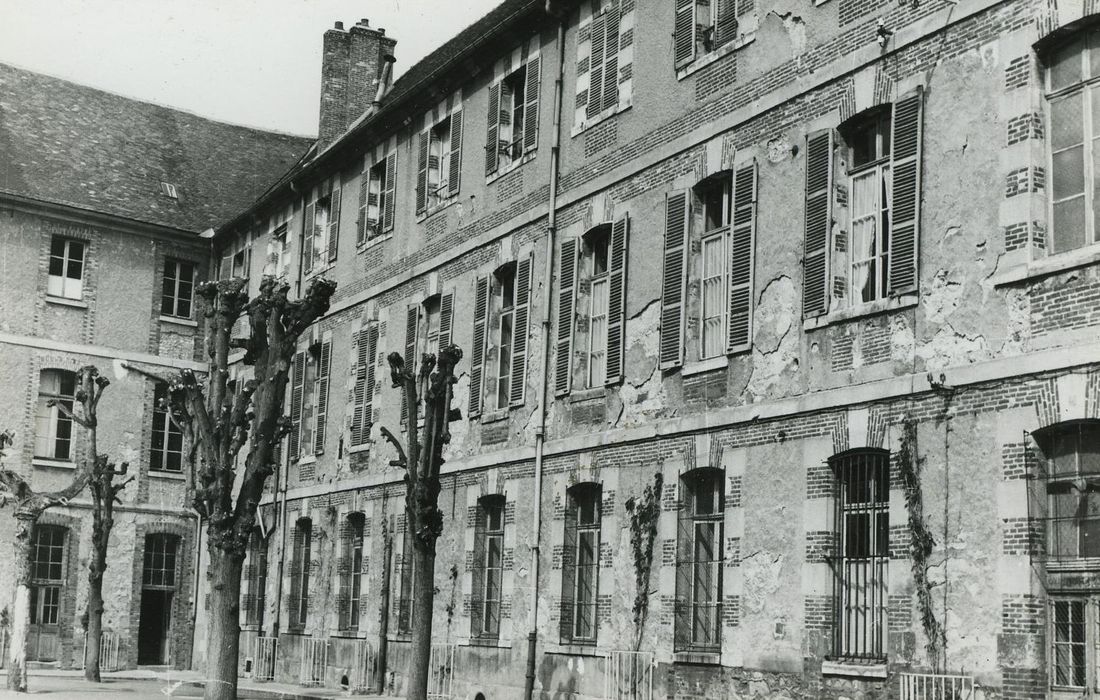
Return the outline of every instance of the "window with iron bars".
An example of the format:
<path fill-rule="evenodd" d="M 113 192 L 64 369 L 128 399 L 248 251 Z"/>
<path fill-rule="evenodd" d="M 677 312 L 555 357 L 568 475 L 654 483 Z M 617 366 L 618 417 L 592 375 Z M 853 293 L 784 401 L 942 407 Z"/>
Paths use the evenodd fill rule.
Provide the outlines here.
<path fill-rule="evenodd" d="M 568 490 L 565 514 L 565 527 L 562 558 L 562 614 L 561 635 L 563 642 L 578 644 L 595 644 L 597 640 L 598 622 L 598 595 L 601 512 L 601 487 L 600 483 L 587 482 L 574 485 Z"/>
<path fill-rule="evenodd" d="M 833 457 L 829 460 L 835 479 L 835 538 L 833 554 L 835 616 L 833 657 L 847 659 L 884 659 L 888 584 L 889 538 L 889 453 L 884 450 L 857 450 Z"/>
<path fill-rule="evenodd" d="M 248 564 L 246 568 L 245 593 L 245 624 L 259 626 L 263 625 L 263 616 L 265 605 L 267 573 L 268 542 L 263 536 L 259 528 L 254 528 L 250 536 L 247 557 Z"/>
<path fill-rule="evenodd" d="M 719 652 L 721 643 L 723 535 L 724 504 L 723 495 L 724 471 L 712 468 L 700 468 L 686 474 L 681 478 L 681 501 L 678 521 L 674 645 L 676 651 L 703 652 Z"/>
<path fill-rule="evenodd" d="M 1044 457 L 1047 514 L 1046 523 L 1046 557 L 1053 561 L 1075 561 L 1083 559 L 1100 559 L 1100 421 L 1089 420 L 1062 423 L 1037 431 L 1033 435 Z"/>
<path fill-rule="evenodd" d="M 308 622 L 311 555 L 312 524 L 309 518 L 301 518 L 296 522 L 293 540 L 293 556 L 291 564 L 291 580 L 289 610 L 289 626 L 293 629 L 301 629 Z"/>

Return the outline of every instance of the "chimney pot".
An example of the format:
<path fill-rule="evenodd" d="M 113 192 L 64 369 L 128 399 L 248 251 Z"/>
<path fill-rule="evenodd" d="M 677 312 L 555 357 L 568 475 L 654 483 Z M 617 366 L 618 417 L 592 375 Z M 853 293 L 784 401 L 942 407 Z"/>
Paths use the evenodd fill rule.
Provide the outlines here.
<path fill-rule="evenodd" d="M 343 30 L 344 26 L 342 21 L 336 21 L 334 25 L 334 29 L 339 30 Z"/>
<path fill-rule="evenodd" d="M 385 29 L 380 27 L 377 30 L 379 34 L 384 36 L 385 34 Z"/>
<path fill-rule="evenodd" d="M 369 19 L 367 18 L 362 18 L 359 24 L 366 27 L 369 27 Z"/>

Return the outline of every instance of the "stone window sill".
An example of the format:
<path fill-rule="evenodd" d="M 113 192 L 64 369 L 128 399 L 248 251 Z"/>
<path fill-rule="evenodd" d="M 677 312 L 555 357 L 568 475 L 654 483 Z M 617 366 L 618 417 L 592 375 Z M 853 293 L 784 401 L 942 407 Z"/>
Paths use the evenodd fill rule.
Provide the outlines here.
<path fill-rule="evenodd" d="M 678 663 L 704 665 L 720 665 L 721 661 L 721 654 L 717 652 L 702 652 L 682 651 L 680 652 L 675 652 L 673 656 L 674 663 Z"/>
<path fill-rule="evenodd" d="M 709 65 L 731 54 L 735 51 L 753 42 L 755 38 L 755 32 L 749 32 L 730 43 L 697 58 L 690 63 L 676 70 L 676 79 L 680 81 Z"/>
<path fill-rule="evenodd" d="M 381 244 L 389 240 L 393 237 L 392 229 L 387 233 L 370 238 L 365 241 L 357 245 L 357 251 L 362 252 Z"/>
<path fill-rule="evenodd" d="M 88 304 L 81 300 L 72 299 L 50 295 L 46 295 L 46 302 L 48 303 L 63 306 L 67 306 L 75 308 L 86 309 L 88 308 Z"/>
<path fill-rule="evenodd" d="M 366 639 L 366 634 L 364 631 L 348 629 L 334 631 L 331 635 L 331 638 L 340 639 Z"/>
<path fill-rule="evenodd" d="M 1100 570 L 1100 559 L 1096 558 L 1080 558 L 1082 559 L 1064 560 L 1058 560 L 1048 559 L 1046 563 L 1046 567 L 1048 571 L 1067 572 L 1095 572 Z"/>
<path fill-rule="evenodd" d="M 367 452 L 371 449 L 371 444 L 368 440 L 368 442 L 358 445 L 351 446 L 347 448 L 347 452 L 354 454 L 354 453 Z"/>
<path fill-rule="evenodd" d="M 571 403 L 577 403 L 597 399 L 604 399 L 606 396 L 606 389 L 602 386 L 576 390 L 570 393 L 569 398 Z"/>
<path fill-rule="evenodd" d="M 890 297 L 852 307 L 836 310 L 820 316 L 804 319 L 803 324 L 803 330 L 813 330 L 823 328 L 830 325 L 860 318 L 868 317 L 892 311 L 916 307 L 919 301 L 919 295 L 915 293 L 910 293 L 894 297 Z"/>
<path fill-rule="evenodd" d="M 598 124 L 628 109 L 632 106 L 632 98 L 628 97 L 615 106 L 604 111 L 594 117 L 586 119 L 573 127 L 571 131 L 571 137 L 575 137 Z"/>
<path fill-rule="evenodd" d="M 161 315 L 159 318 L 160 322 L 194 328 L 198 328 L 198 323 L 193 320 L 185 318 Z"/>
<path fill-rule="evenodd" d="M 484 411 L 480 416 L 480 422 L 483 424 L 489 424 L 502 421 L 508 418 L 509 414 L 509 409 L 506 408 L 502 409 L 496 409 L 489 411 Z"/>
<path fill-rule="evenodd" d="M 822 662 L 822 676 L 834 676 L 877 679 L 887 679 L 887 664 L 883 661 L 873 661 L 861 662 L 853 660 L 843 659 L 839 660 L 826 660 Z"/>
<path fill-rule="evenodd" d="M 152 478 L 154 478 L 177 481 L 184 481 L 186 477 L 182 472 L 172 472 L 160 470 L 154 470 L 150 469 L 148 475 Z"/>
<path fill-rule="evenodd" d="M 472 638 L 465 644 L 460 644 L 459 646 L 479 647 L 488 648 L 512 649 L 511 643 L 502 642 L 497 638 Z"/>
<path fill-rule="evenodd" d="M 77 465 L 76 462 L 68 460 L 61 460 L 43 457 L 32 457 L 32 466 L 44 468 L 64 469 L 69 470 L 75 469 Z"/>
<path fill-rule="evenodd" d="M 720 369 L 724 369 L 728 367 L 728 357 L 724 355 L 704 360 L 686 363 L 681 371 L 681 376 L 686 377 L 695 375 Z"/>
<path fill-rule="evenodd" d="M 416 223 L 422 223 L 428 218 L 448 208 L 458 201 L 459 194 L 458 193 L 442 200 L 416 215 Z"/>
<path fill-rule="evenodd" d="M 603 658 L 606 653 L 598 651 L 596 645 L 574 643 L 570 644 L 551 645 L 546 648 L 545 653 L 550 654 Z"/>
<path fill-rule="evenodd" d="M 316 463 L 317 459 L 316 455 L 307 455 L 298 459 L 295 463 L 299 466 L 307 465 Z"/>
<path fill-rule="evenodd" d="M 1088 246 L 1050 256 L 1036 260 L 1028 261 L 1013 267 L 993 277 L 993 286 L 998 287 L 1035 280 L 1047 276 L 1070 270 L 1095 264 L 1100 262 L 1100 243 L 1095 243 Z"/>
<path fill-rule="evenodd" d="M 486 177 L 486 184 L 490 184 L 521 167 L 524 164 L 534 159 L 536 150 L 531 150 L 523 154 L 519 159 L 512 162 L 507 166 L 498 168 L 496 172 Z"/>

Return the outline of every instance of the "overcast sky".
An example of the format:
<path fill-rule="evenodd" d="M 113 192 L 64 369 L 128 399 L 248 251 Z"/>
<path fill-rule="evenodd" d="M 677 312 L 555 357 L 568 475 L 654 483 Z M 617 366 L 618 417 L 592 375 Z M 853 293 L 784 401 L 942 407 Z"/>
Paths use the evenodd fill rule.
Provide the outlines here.
<path fill-rule="evenodd" d="M 0 0 L 0 61 L 129 96 L 187 110 L 224 121 L 307 135 L 316 135 L 322 34 L 338 19 L 348 28 L 363 17 L 396 39 L 397 75 L 494 7 L 499 0 L 149 0 Z"/>

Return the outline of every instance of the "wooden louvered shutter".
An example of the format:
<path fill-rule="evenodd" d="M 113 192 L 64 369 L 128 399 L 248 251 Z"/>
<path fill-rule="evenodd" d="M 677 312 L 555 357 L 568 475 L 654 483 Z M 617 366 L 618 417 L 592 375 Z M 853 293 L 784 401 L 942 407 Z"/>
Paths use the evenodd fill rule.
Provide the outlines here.
<path fill-rule="evenodd" d="M 364 395 L 362 433 L 363 444 L 369 443 L 373 424 L 373 398 L 376 387 L 376 367 L 379 337 L 379 327 L 378 323 L 372 323 L 368 329 L 368 339 L 366 374 L 366 381 Z"/>
<path fill-rule="evenodd" d="M 328 261 L 331 262 L 337 260 L 342 192 L 342 186 L 339 177 L 335 177 L 330 197 L 330 211 L 328 227 L 327 256 Z"/>
<path fill-rule="evenodd" d="M 666 201 L 666 211 L 663 262 L 660 332 L 660 368 L 667 369 L 679 366 L 683 363 L 683 328 L 687 242 L 690 194 L 686 189 L 668 194 Z"/>
<path fill-rule="evenodd" d="M 384 181 L 382 185 L 382 200 L 380 204 L 379 213 L 382 223 L 380 228 L 382 232 L 393 231 L 395 224 L 396 184 L 396 172 L 397 150 L 386 155 Z"/>
<path fill-rule="evenodd" d="M 418 170 L 416 190 L 416 210 L 417 214 L 423 213 L 427 209 L 428 201 L 428 155 L 430 136 L 430 130 L 426 130 L 421 133 L 419 138 L 418 159 Z"/>
<path fill-rule="evenodd" d="M 588 118 L 593 118 L 599 115 L 603 107 L 602 93 L 604 85 L 604 71 L 606 35 L 606 13 L 601 13 L 593 18 L 590 27 L 591 52 L 590 59 L 590 83 L 586 113 Z"/>
<path fill-rule="evenodd" d="M 472 339 L 469 397 L 469 416 L 473 418 L 480 414 L 482 399 L 482 383 L 488 309 L 489 277 L 478 277 L 475 282 L 474 317 L 474 323 Z"/>
<path fill-rule="evenodd" d="M 914 91 L 909 93 L 894 104 L 892 124 L 892 151 L 891 174 L 892 179 L 891 224 L 889 247 L 889 295 L 895 295 L 918 291 L 919 235 L 922 155 L 922 118 L 923 90 L 919 87 Z"/>
<path fill-rule="evenodd" d="M 438 349 L 441 350 L 449 346 L 452 342 L 453 312 L 454 291 L 441 294 L 440 303 L 440 312 L 438 342 Z"/>
<path fill-rule="evenodd" d="M 475 506 L 474 539 L 474 547 L 472 555 L 471 617 L 471 637 L 479 637 L 483 635 L 484 619 L 483 620 L 484 609 L 486 550 L 487 511 L 480 502 Z"/>
<path fill-rule="evenodd" d="M 417 348 L 419 316 L 419 305 L 409 305 L 407 309 L 406 317 L 404 362 L 406 371 L 412 372 L 414 376 L 418 374 L 418 367 L 416 353 Z M 407 404 L 407 399 L 403 390 L 402 392 L 401 419 L 404 423 L 407 419 L 407 414 L 410 409 Z M 411 407 L 411 410 L 416 411 L 418 407 Z"/>
<path fill-rule="evenodd" d="M 304 233 L 302 254 L 304 265 L 304 269 L 307 274 L 313 270 L 315 254 L 314 251 L 315 246 L 314 242 L 315 234 L 315 201 L 311 201 L 305 208 L 304 221 Z"/>
<path fill-rule="evenodd" d="M 679 510 L 677 516 L 676 564 L 675 581 L 674 618 L 674 651 L 682 651 L 691 647 L 692 633 L 691 590 L 694 571 L 693 550 L 693 528 L 691 492 L 682 478 L 679 485 L 680 495 Z"/>
<path fill-rule="evenodd" d="M 756 184 L 757 168 L 754 162 L 737 169 L 734 178 L 733 205 L 730 248 L 729 311 L 727 352 L 732 353 L 748 348 L 751 344 L 752 330 L 754 262 L 755 230 L 757 188 Z"/>
<path fill-rule="evenodd" d="M 615 108 L 618 103 L 618 83 L 619 73 L 618 64 L 620 21 L 620 12 L 617 5 L 607 9 L 604 25 L 605 40 L 604 45 L 604 86 L 602 90 L 600 112 Z"/>
<path fill-rule="evenodd" d="M 738 31 L 738 25 L 735 0 L 710 0 L 717 3 L 717 14 L 714 31 L 715 35 L 714 48 L 723 46 L 736 40 Z"/>
<path fill-rule="evenodd" d="M 606 385 L 614 385 L 623 379 L 623 367 L 625 324 L 625 293 L 626 269 L 630 220 L 627 214 L 613 223 L 611 232 L 609 258 L 607 340 L 606 357 Z"/>
<path fill-rule="evenodd" d="M 807 152 L 805 192 L 803 310 L 804 318 L 819 315 L 828 311 L 829 243 L 832 214 L 832 168 L 833 134 L 831 129 L 810 134 L 807 138 Z"/>
<path fill-rule="evenodd" d="M 369 438 L 370 423 L 369 410 L 370 399 L 367 393 L 368 389 L 367 377 L 369 368 L 373 361 L 373 356 L 370 346 L 370 338 L 372 330 L 377 334 L 377 328 L 373 324 L 357 332 L 356 363 L 356 371 L 353 394 L 354 403 L 351 442 L 351 446 L 358 446 L 366 443 Z"/>
<path fill-rule="evenodd" d="M 530 303 L 533 257 L 529 256 L 517 262 L 515 282 L 515 295 L 509 388 L 509 406 L 523 406 L 525 399 L 525 393 Z"/>
<path fill-rule="evenodd" d="M 560 395 L 568 393 L 571 385 L 572 353 L 577 267 L 578 239 L 573 238 L 562 240 L 560 247 L 559 287 L 555 357 L 555 394 Z"/>
<path fill-rule="evenodd" d="M 486 175 L 491 175 L 497 172 L 499 161 L 499 130 L 501 83 L 497 82 L 489 88 L 486 148 Z"/>
<path fill-rule="evenodd" d="M 696 13 L 695 0 L 676 0 L 674 24 L 674 66 L 678 69 L 694 60 L 696 49 Z"/>
<path fill-rule="evenodd" d="M 317 377 L 316 394 L 314 447 L 314 454 L 321 455 L 324 451 L 326 432 L 326 424 L 331 362 L 331 341 L 325 341 L 321 345 Z"/>
<path fill-rule="evenodd" d="M 526 102 L 524 114 L 524 134 L 523 153 L 533 152 L 537 147 L 539 124 L 540 72 L 541 61 L 540 55 L 536 54 L 528 60 L 526 67 L 525 82 L 525 96 Z"/>
<path fill-rule="evenodd" d="M 301 428 L 301 418 L 303 409 L 305 362 L 305 353 L 299 352 L 294 355 L 293 362 L 293 376 L 291 396 L 291 429 L 289 435 L 289 443 L 288 447 L 291 461 L 296 461 L 299 457 L 300 436 Z"/>
<path fill-rule="evenodd" d="M 573 625 L 574 619 L 576 576 L 577 520 L 577 509 L 575 499 L 572 494 L 567 492 L 565 496 L 564 523 L 564 531 L 561 568 L 562 572 L 561 606 L 560 611 L 560 635 L 562 643 L 572 642 L 574 629 Z"/>
<path fill-rule="evenodd" d="M 457 109 L 451 113 L 450 122 L 450 152 L 448 182 L 448 196 L 458 195 L 460 185 L 462 128 L 462 109 Z"/>
<path fill-rule="evenodd" d="M 368 230 L 371 226 L 371 222 L 368 219 L 368 200 L 371 189 L 372 181 L 372 168 L 364 164 L 364 167 L 361 175 L 359 193 L 358 211 L 356 237 L 356 245 L 362 245 L 368 238 Z"/>

